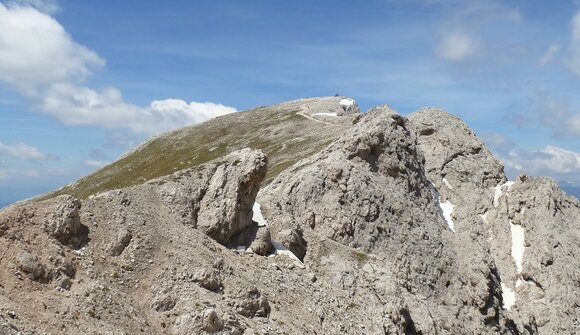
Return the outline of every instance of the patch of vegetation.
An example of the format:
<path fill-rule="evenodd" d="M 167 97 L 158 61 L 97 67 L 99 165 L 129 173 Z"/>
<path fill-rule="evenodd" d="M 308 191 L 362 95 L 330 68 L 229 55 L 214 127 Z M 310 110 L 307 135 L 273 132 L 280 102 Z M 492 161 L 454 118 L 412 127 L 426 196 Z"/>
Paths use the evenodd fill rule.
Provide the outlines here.
<path fill-rule="evenodd" d="M 354 251 L 353 254 L 358 261 L 361 262 L 367 262 L 370 258 L 371 257 L 367 254 L 363 252 L 359 251 Z"/>
<path fill-rule="evenodd" d="M 41 200 L 64 194 L 68 194 L 83 199 L 100 192 L 137 185 L 156 178 L 203 164 L 224 156 L 231 152 L 248 147 L 261 150 L 268 156 L 269 166 L 264 185 L 270 183 L 278 174 L 298 161 L 322 149 L 340 133 L 330 126 L 313 122 L 298 114 L 299 110 L 281 108 L 275 106 L 231 114 L 213 119 L 201 124 L 187 127 L 162 135 L 147 142 L 133 152 L 100 170 L 66 187 L 36 199 Z M 325 129 L 327 136 L 319 136 L 321 129 Z"/>

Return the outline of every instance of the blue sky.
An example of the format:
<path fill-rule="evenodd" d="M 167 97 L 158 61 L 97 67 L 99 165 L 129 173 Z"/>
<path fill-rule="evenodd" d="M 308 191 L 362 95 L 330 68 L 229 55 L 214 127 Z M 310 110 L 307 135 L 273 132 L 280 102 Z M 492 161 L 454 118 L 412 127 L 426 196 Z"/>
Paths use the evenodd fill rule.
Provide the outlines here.
<path fill-rule="evenodd" d="M 575 1 L 457 1 L 451 0 L 285 1 L 263 0 L 235 1 L 110 1 L 0 0 L 0 203 L 11 202 L 62 186 L 109 162 L 151 135 L 219 115 L 297 98 L 339 94 L 355 98 L 363 110 L 386 102 L 404 115 L 426 106 L 437 106 L 463 118 L 476 133 L 485 139 L 512 177 L 519 172 L 551 176 L 572 189 L 580 186 L 580 7 Z"/>

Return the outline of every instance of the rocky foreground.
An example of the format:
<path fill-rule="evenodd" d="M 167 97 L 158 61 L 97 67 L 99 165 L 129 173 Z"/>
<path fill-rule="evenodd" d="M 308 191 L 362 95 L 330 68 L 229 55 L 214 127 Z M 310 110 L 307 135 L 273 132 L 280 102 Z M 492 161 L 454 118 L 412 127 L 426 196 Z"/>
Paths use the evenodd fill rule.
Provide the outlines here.
<path fill-rule="evenodd" d="M 423 109 L 405 118 L 384 105 L 362 114 L 349 105 L 342 114 L 329 111 L 327 104 L 339 102 L 326 98 L 321 105 L 312 104 L 313 99 L 292 102 L 293 116 L 324 128 L 331 142 L 317 150 L 308 145 L 309 154 L 299 159 L 277 155 L 279 169 L 267 186 L 268 156 L 255 147 L 235 151 L 197 165 L 126 188 L 109 190 L 79 200 L 68 194 L 10 207 L 0 212 L 0 334 L 571 334 L 580 333 L 580 201 L 563 193 L 551 179 L 520 175 L 516 181 L 508 182 L 501 165 L 461 120 L 438 109 Z M 341 130 L 331 136 L 333 124 Z"/>

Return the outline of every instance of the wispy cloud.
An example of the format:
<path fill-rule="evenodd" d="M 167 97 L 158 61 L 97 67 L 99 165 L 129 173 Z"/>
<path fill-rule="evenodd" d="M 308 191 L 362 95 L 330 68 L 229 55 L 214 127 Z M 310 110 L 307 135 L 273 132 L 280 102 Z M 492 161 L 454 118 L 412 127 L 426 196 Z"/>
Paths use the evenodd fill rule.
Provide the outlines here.
<path fill-rule="evenodd" d="M 516 8 L 512 8 L 497 1 L 467 1 L 453 4 L 450 8 L 449 14 L 441 20 L 440 39 L 435 48 L 435 54 L 442 59 L 453 62 L 460 62 L 479 55 L 484 52 L 488 42 L 494 42 L 493 38 L 489 40 L 484 32 L 487 28 L 500 21 L 509 22 L 520 22 L 523 20 L 520 11 Z M 442 1 L 441 5 L 445 5 Z"/>
<path fill-rule="evenodd" d="M 580 111 L 574 110 L 568 103 L 566 98 L 562 97 L 556 97 L 549 95 L 539 95 L 537 99 L 536 112 L 537 118 L 541 125 L 552 130 L 554 136 L 560 138 L 580 138 Z"/>
<path fill-rule="evenodd" d="M 500 157 L 506 166 L 519 172 L 523 172 L 534 175 L 549 175 L 554 176 L 561 180 L 571 180 L 580 181 L 580 153 L 553 146 L 546 146 L 545 148 L 537 151 L 515 150 L 510 151 L 507 155 Z"/>
<path fill-rule="evenodd" d="M 442 58 L 449 61 L 462 61 L 471 57 L 475 56 L 480 48 L 479 42 L 465 32 L 456 32 L 444 35 L 440 41 L 436 51 L 437 55 Z"/>
<path fill-rule="evenodd" d="M 148 106 L 143 107 L 125 102 L 119 89 L 111 87 L 98 91 L 84 85 L 85 81 L 91 74 L 105 65 L 105 61 L 93 51 L 74 41 L 62 26 L 46 12 L 37 10 L 43 3 L 47 5 L 53 2 L 39 1 L 17 1 L 7 6 L 0 3 L 0 81 L 6 82 L 34 102 L 39 110 L 52 116 L 67 125 L 87 125 L 98 126 L 110 129 L 127 129 L 135 133 L 149 135 L 204 121 L 210 118 L 235 112 L 235 108 L 213 103 L 187 102 L 177 99 L 160 100 L 154 101 Z"/>
<path fill-rule="evenodd" d="M 580 10 L 572 20 L 571 25 L 571 29 L 569 51 L 569 55 L 566 63 L 569 69 L 576 75 L 580 76 Z"/>
<path fill-rule="evenodd" d="M 514 143 L 507 138 L 503 135 L 499 133 L 495 132 L 486 132 L 480 135 L 485 143 L 495 152 L 502 153 L 506 153 L 510 151 L 514 148 Z"/>
<path fill-rule="evenodd" d="M 29 178 L 39 178 L 53 176 L 61 176 L 66 175 L 65 171 L 58 169 L 41 169 L 29 168 L 27 169 L 0 169 L 0 180 L 10 179 L 15 178 L 20 178 L 24 177 Z"/>
<path fill-rule="evenodd" d="M 18 159 L 23 160 L 44 160 L 50 158 L 47 154 L 35 147 L 27 145 L 23 143 L 19 143 L 12 145 L 7 145 L 0 142 L 0 156 L 7 156 Z"/>
<path fill-rule="evenodd" d="M 551 62 L 552 62 L 555 57 L 559 52 L 561 50 L 561 46 L 558 44 L 551 44 L 543 55 L 539 58 L 539 62 L 541 65 L 545 65 Z"/>
<path fill-rule="evenodd" d="M 8 6 L 30 7 L 34 8 L 40 11 L 45 13 L 52 14 L 58 12 L 60 8 L 57 0 L 11 0 L 7 1 Z"/>

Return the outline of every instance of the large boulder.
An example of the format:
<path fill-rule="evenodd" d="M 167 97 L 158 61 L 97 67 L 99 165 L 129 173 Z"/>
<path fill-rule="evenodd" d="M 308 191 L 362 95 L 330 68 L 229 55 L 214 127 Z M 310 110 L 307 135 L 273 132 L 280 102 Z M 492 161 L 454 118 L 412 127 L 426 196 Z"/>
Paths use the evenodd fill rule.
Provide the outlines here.
<path fill-rule="evenodd" d="M 199 205 L 199 213 L 197 219 L 197 228 L 220 243 L 227 245 L 233 236 L 237 235 L 252 224 L 253 208 L 255 198 L 267 170 L 267 157 L 260 151 L 253 151 L 248 148 L 228 155 L 217 168 L 208 182 L 207 188 Z"/>

